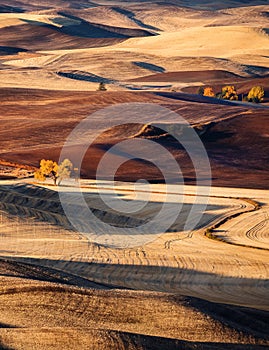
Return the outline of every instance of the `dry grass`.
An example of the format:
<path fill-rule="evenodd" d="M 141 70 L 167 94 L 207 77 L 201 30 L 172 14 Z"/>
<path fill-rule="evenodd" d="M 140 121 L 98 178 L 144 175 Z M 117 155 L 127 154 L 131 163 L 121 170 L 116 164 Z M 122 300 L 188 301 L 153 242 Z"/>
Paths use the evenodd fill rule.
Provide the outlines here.
<path fill-rule="evenodd" d="M 249 309 L 209 303 L 198 299 L 167 294 L 112 290 L 87 290 L 49 282 L 33 281 L 30 277 L 33 271 L 31 266 L 6 262 L 1 261 L 1 286 L 0 304 L 1 316 L 0 337 L 2 344 L 11 349 L 97 349 L 157 349 L 189 349 L 194 349 L 199 343 L 202 350 L 216 346 L 220 349 L 226 349 L 225 343 L 239 349 L 250 346 L 254 349 L 259 349 L 259 345 L 266 344 L 266 313 Z M 4 277 L 12 272 L 14 277 Z"/>

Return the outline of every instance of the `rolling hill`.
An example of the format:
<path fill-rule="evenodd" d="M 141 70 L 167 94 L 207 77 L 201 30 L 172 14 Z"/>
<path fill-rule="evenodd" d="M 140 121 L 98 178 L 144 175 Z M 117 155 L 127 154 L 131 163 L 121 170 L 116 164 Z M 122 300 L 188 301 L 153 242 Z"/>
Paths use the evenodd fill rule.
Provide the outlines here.
<path fill-rule="evenodd" d="M 0 5 L 0 337 L 0 349 L 9 350 L 78 349 L 119 350 L 266 350 L 269 345 L 268 313 L 269 309 L 268 291 L 269 163 L 269 0 L 197 0 L 193 1 L 181 0 L 107 0 L 3 0 Z M 53 186 L 52 181 L 38 182 L 32 177 L 42 158 L 58 161 L 64 144 L 71 132 L 88 116 L 90 122 L 83 131 L 93 143 L 86 152 L 80 167 L 78 156 L 83 137 L 76 133 L 75 146 L 65 148 L 75 168 L 70 179 L 64 179 L 60 186 Z M 198 88 L 209 86 L 217 93 L 226 84 L 236 86 L 240 101 L 231 101 L 198 95 Z M 194 151 L 199 169 L 199 180 L 189 152 L 193 145 L 187 137 L 190 130 L 203 143 L 210 162 L 209 169 L 204 170 L 206 163 L 200 155 L 202 143 Z M 264 86 L 265 98 L 259 105 L 240 100 L 252 87 L 259 85 Z M 100 162 L 106 155 L 110 156 L 96 179 L 96 173 Z M 129 148 L 116 150 L 113 146 L 130 141 Z M 163 172 L 155 164 L 163 164 L 169 184 L 165 184 Z M 175 134 L 185 141 L 184 147 L 170 134 Z M 152 104 L 151 117 L 146 119 L 148 108 L 144 104 Z M 176 113 L 159 113 L 158 106 Z M 99 83 L 104 83 L 107 91 L 98 91 Z M 171 166 L 170 159 L 177 162 L 178 168 Z M 190 124 L 185 130 L 181 118 Z M 151 161 L 145 158 L 151 149 L 152 156 Z M 115 108 L 124 105 L 119 112 Z"/>

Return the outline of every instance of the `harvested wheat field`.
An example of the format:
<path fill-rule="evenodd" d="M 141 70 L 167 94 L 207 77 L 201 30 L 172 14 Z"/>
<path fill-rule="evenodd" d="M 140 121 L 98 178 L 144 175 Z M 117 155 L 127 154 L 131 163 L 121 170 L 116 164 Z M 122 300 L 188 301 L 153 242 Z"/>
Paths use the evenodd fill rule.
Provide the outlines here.
<path fill-rule="evenodd" d="M 267 0 L 127 1 L 2 0 L 0 9 L 0 349 L 9 350 L 77 349 L 118 350 L 257 350 L 269 348 L 269 194 L 269 28 L 269 6 Z"/>
<path fill-rule="evenodd" d="M 57 191 L 45 188 L 4 182 L 1 188 L 1 218 L 2 286 L 1 321 L 7 329 L 1 333 L 3 341 L 9 345 L 24 343 L 21 348 L 34 347 L 35 341 L 41 346 L 53 347 L 52 343 L 62 347 L 73 348 L 77 346 L 88 348 L 90 343 L 103 349 L 113 348 L 150 348 L 152 343 L 153 348 L 191 349 L 199 343 L 201 348 L 227 348 L 222 342 L 244 349 L 243 343 L 252 348 L 267 344 L 266 322 L 269 307 L 267 295 L 268 267 L 268 244 L 266 245 L 266 234 L 257 236 L 255 242 L 230 242 L 229 235 L 233 234 L 234 226 L 239 225 L 244 215 L 252 216 L 245 227 L 241 227 L 242 236 L 263 221 L 255 210 L 255 203 L 266 201 L 267 192 L 218 188 L 212 189 L 212 197 L 197 231 L 189 233 L 182 231 L 183 210 L 170 232 L 147 239 L 147 243 L 141 246 L 120 249 L 91 242 L 93 234 L 80 234 L 70 230 L 70 225 L 59 207 Z M 111 211 L 110 216 L 96 194 L 96 183 L 86 181 L 83 185 L 87 201 L 98 217 L 122 227 L 135 224 L 157 210 L 164 195 L 164 185 L 153 185 L 153 199 L 141 213 L 125 218 Z M 205 236 L 203 227 L 233 216 L 222 242 Z M 117 193 L 123 195 L 126 200 L 133 200 L 132 186 L 118 182 Z M 108 183 L 103 185 L 103 192 L 109 195 L 114 188 Z M 33 339 L 25 341 L 26 330 L 33 332 Z M 246 194 L 255 196 L 252 201 L 237 197 Z M 69 333 L 77 341 L 75 346 L 69 339 Z M 192 200 L 191 196 L 186 201 L 186 212 Z M 267 215 L 268 208 L 264 205 L 261 215 Z M 190 186 L 187 192 L 190 196 L 196 189 Z M 50 336 L 48 341 L 44 335 L 45 329 Z M 134 334 L 144 334 L 150 336 L 145 338 Z M 120 242 L 114 236 L 114 246 Z M 137 245 L 142 241 L 138 236 Z M 62 187 L 63 192 L 69 188 Z M 160 341 L 153 337 L 161 337 Z"/>

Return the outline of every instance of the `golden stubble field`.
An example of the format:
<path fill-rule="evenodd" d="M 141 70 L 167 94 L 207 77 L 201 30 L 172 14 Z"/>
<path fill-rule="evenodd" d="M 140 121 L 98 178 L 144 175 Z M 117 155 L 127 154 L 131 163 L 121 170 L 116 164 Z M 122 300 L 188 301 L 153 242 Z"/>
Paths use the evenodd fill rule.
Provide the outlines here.
<path fill-rule="evenodd" d="M 2 51 L 0 58 L 1 69 L 0 74 L 1 87 L 12 87 L 63 90 L 95 91 L 100 81 L 106 82 L 110 91 L 116 91 L 137 90 L 135 89 L 154 90 L 180 89 L 187 86 L 198 85 L 206 82 L 198 76 L 195 81 L 193 71 L 201 70 L 212 71 L 221 70 L 234 73 L 245 78 L 268 74 L 268 51 L 269 43 L 267 30 L 268 26 L 268 5 L 250 6 L 213 11 L 181 7 L 169 4 L 156 5 L 146 2 L 142 4 L 106 4 L 92 8 L 76 9 L 62 3 L 54 8 L 40 9 L 33 8 L 23 13 L 0 13 L 0 28 Z M 143 77 L 156 73 L 173 72 L 187 71 L 190 76 L 182 81 L 163 81 L 161 73 L 159 81 L 143 82 Z M 140 84 L 131 81 L 135 78 L 140 78 Z"/>
<path fill-rule="evenodd" d="M 264 324 L 268 310 L 267 284 L 268 276 L 268 234 L 249 236 L 248 232 L 265 223 L 268 211 L 267 191 L 219 188 L 212 188 L 208 209 L 201 222 L 201 228 L 188 233 L 180 230 L 184 209 L 170 232 L 150 238 L 149 242 L 141 245 L 139 237 L 135 246 L 118 249 L 93 243 L 90 236 L 66 229 L 68 222 L 57 208 L 57 193 L 50 185 L 48 189 L 22 183 L 2 181 L 1 186 L 1 291 L 1 321 L 3 328 L 0 333 L 4 343 L 22 349 L 52 348 L 56 346 L 70 348 L 93 348 L 107 349 L 111 347 L 117 349 L 148 348 L 146 344 L 154 344 L 154 349 L 192 348 L 192 341 L 211 346 L 216 342 L 221 349 L 222 343 L 243 344 L 265 344 L 265 331 Z M 136 200 L 132 184 L 120 183 L 114 189 L 109 182 L 102 185 L 102 192 L 108 196 L 121 195 L 127 200 Z M 153 185 L 150 205 L 138 215 L 141 220 L 158 209 L 165 197 L 164 185 Z M 96 182 L 83 181 L 83 190 L 91 209 L 98 209 L 106 217 L 108 209 L 101 205 L 96 192 Z M 204 235 L 205 227 L 231 216 L 242 213 L 219 227 L 216 233 L 221 234 L 231 244 L 210 239 Z M 196 187 L 186 186 L 185 205 L 192 204 Z M 109 221 L 122 226 L 122 218 L 111 211 Z M 253 212 L 255 202 L 263 203 L 262 209 Z M 236 226 L 240 227 L 233 242 L 232 238 Z M 148 196 L 144 193 L 138 193 L 141 201 Z M 167 338 L 166 339 L 148 338 L 146 336 Z M 69 191 L 68 187 L 62 187 L 61 191 Z M 139 218 L 136 214 L 129 219 Z M 110 245 L 118 243 L 117 238 Z M 29 332 L 34 336 L 27 338 Z"/>
<path fill-rule="evenodd" d="M 22 349 L 167 350 L 173 349 L 192 350 L 228 350 L 266 349 L 269 345 L 268 313 L 269 305 L 268 292 L 269 258 L 268 141 L 269 7 L 266 1 L 193 2 L 179 1 L 157 3 L 153 1 L 49 1 L 2 1 L 0 8 L 0 178 L 0 209 L 0 350 Z M 195 198 L 195 179 L 184 152 L 142 121 L 135 126 L 124 116 L 129 124 L 102 133 L 101 127 L 91 131 L 99 139 L 86 156 L 82 169 L 82 190 L 87 204 L 99 219 L 122 230 L 145 223 L 153 217 L 167 200 L 159 172 L 137 159 L 119 170 L 115 188 L 109 181 L 102 181 L 100 192 L 110 201 L 120 198 L 129 203 L 147 204 L 136 213 L 120 213 L 107 207 L 100 199 L 95 174 L 97 164 L 109 146 L 126 139 L 149 139 L 164 144 L 182 167 L 184 176 L 189 179 L 182 200 L 182 210 L 168 232 L 154 234 L 152 229 L 139 236 L 110 234 L 100 227 L 98 237 L 90 230 L 83 232 L 72 228 L 62 209 L 58 192 L 70 191 L 70 187 L 34 183 L 32 179 L 6 179 L 27 176 L 38 166 L 39 159 L 50 157 L 57 161 L 65 139 L 82 119 L 103 108 L 123 103 L 153 103 L 176 112 L 191 124 L 202 139 L 211 163 L 213 184 L 207 206 L 198 226 L 190 231 L 184 231 L 184 224 L 192 206 L 208 202 L 204 195 Z M 197 94 L 198 86 L 212 86 L 217 93 L 226 84 L 236 85 L 239 95 L 246 94 L 253 85 L 263 85 L 267 94 L 265 102 L 260 106 L 206 98 Z M 150 194 L 132 183 L 141 177 L 153 181 Z M 178 197 L 173 194 L 178 184 L 168 190 L 172 207 L 178 203 Z M 87 215 L 87 210 L 80 205 L 76 209 L 80 219 Z M 97 91 L 100 82 L 105 82 L 108 92 Z"/>

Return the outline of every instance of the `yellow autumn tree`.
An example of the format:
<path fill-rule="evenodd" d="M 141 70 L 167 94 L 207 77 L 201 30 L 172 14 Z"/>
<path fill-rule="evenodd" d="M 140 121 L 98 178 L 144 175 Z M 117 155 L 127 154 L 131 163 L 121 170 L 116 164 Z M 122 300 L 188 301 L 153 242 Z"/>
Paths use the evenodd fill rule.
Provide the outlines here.
<path fill-rule="evenodd" d="M 204 88 L 204 90 L 203 95 L 209 97 L 215 97 L 215 94 L 212 87 L 208 87 Z"/>
<path fill-rule="evenodd" d="M 34 174 L 35 179 L 42 181 L 45 181 L 47 177 L 52 178 L 55 186 L 58 176 L 58 164 L 55 162 L 51 160 L 47 160 L 43 159 L 40 162 L 40 167 Z"/>
<path fill-rule="evenodd" d="M 250 102 L 259 103 L 263 101 L 265 93 L 263 87 L 261 86 L 254 86 L 249 92 L 247 98 L 248 101 Z"/>
<path fill-rule="evenodd" d="M 231 86 L 227 85 L 229 86 L 224 86 L 222 89 L 222 97 L 223 99 L 232 100 L 238 100 L 238 97 L 237 92 L 235 86 Z"/>
<path fill-rule="evenodd" d="M 53 180 L 55 186 L 57 183 L 57 178 L 58 180 L 58 185 L 64 179 L 69 178 L 71 174 L 73 167 L 73 166 L 72 162 L 68 159 L 64 159 L 59 166 L 55 161 L 42 159 L 40 162 L 40 167 L 34 174 L 35 179 L 39 180 L 40 181 L 45 181 L 47 177 Z"/>

